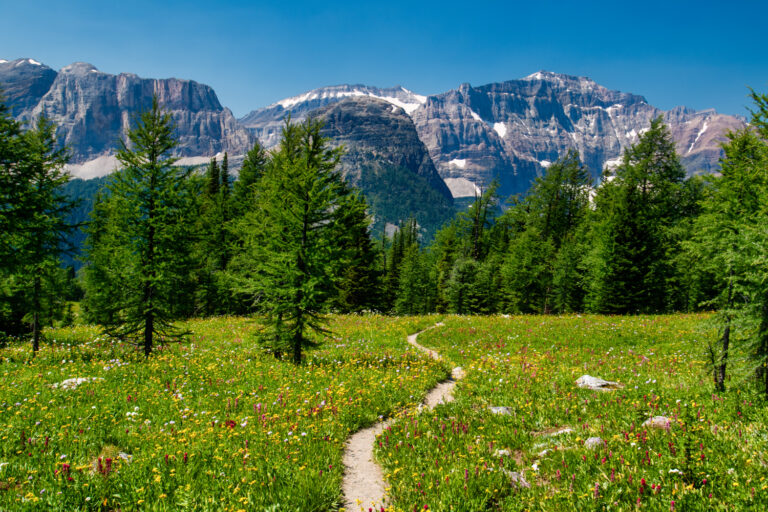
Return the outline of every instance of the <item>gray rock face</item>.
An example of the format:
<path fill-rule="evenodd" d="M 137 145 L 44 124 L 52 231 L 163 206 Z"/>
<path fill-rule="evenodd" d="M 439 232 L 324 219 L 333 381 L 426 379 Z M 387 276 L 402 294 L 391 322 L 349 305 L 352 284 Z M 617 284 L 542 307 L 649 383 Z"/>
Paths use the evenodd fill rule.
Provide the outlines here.
<path fill-rule="evenodd" d="M 254 110 L 239 120 L 254 134 L 267 149 L 276 146 L 279 142 L 285 117 L 290 114 L 293 121 L 300 121 L 305 119 L 312 111 L 330 104 L 338 102 L 348 98 L 378 98 L 403 108 L 407 113 L 411 113 L 427 99 L 423 96 L 417 95 L 401 87 L 381 88 L 362 85 L 339 85 L 316 89 L 295 97 L 287 98 L 267 107 Z"/>
<path fill-rule="evenodd" d="M 437 172 L 426 148 L 419 138 L 412 121 L 403 109 L 380 99 L 368 97 L 350 97 L 310 112 L 309 115 L 324 119 L 325 125 L 321 134 L 331 139 L 332 146 L 344 146 L 345 152 L 341 161 L 341 170 L 347 180 L 361 189 L 366 197 L 374 215 L 374 227 L 376 231 L 414 216 L 421 227 L 430 233 L 453 215 L 452 198 L 450 192 Z"/>
<path fill-rule="evenodd" d="M 394 166 L 405 168 L 425 179 L 430 186 L 448 200 L 452 198 L 449 190 L 439 175 L 423 143 L 419 138 L 412 121 L 401 108 L 378 99 L 368 98 L 348 98 L 339 103 L 333 104 L 316 110 L 311 113 L 324 119 L 325 125 L 322 132 L 324 136 L 331 138 L 336 145 L 344 145 L 347 150 L 341 165 L 353 183 L 361 181 L 362 167 L 353 160 L 362 153 L 370 152 Z"/>
<path fill-rule="evenodd" d="M 146 79 L 127 73 L 112 75 L 98 71 L 93 65 L 79 62 L 66 66 L 58 73 L 45 67 L 25 64 L 15 65 L 7 72 L 10 63 L 0 64 L 0 82 L 18 83 L 18 88 L 24 99 L 18 118 L 29 120 L 45 115 L 57 124 L 59 138 L 68 145 L 72 153 L 71 164 L 78 164 L 113 153 L 118 140 L 125 135 L 137 114 L 151 105 L 153 95 L 157 95 L 160 104 L 172 114 L 179 140 L 177 155 L 182 157 L 211 156 L 226 150 L 234 155 L 244 153 L 250 146 L 251 138 L 247 131 L 239 125 L 230 111 L 222 107 L 211 87 L 188 80 L 170 79 Z M 30 68 L 25 75 L 14 74 L 17 69 Z"/>
<path fill-rule="evenodd" d="M 11 61 L 0 61 L 0 88 L 11 113 L 14 117 L 22 115 L 35 107 L 45 93 L 49 90 L 57 75 L 56 71 L 32 59 L 25 58 Z"/>
<path fill-rule="evenodd" d="M 690 174 L 715 171 L 721 152 L 718 145 L 727 130 L 743 126 L 743 121 L 737 117 L 721 115 L 711 110 L 698 112 L 682 108 L 664 112 L 648 104 L 643 97 L 606 89 L 588 78 L 540 72 L 522 79 L 476 87 L 465 84 L 455 90 L 431 97 L 413 113 L 414 122 L 442 177 L 448 180 L 467 180 L 483 188 L 495 177 L 501 182 L 501 192 L 506 194 L 523 192 L 531 181 L 570 148 L 576 148 L 594 176 L 598 177 L 605 166 L 615 165 L 623 151 L 637 140 L 653 118 L 662 115 L 669 126 L 684 164 Z"/>

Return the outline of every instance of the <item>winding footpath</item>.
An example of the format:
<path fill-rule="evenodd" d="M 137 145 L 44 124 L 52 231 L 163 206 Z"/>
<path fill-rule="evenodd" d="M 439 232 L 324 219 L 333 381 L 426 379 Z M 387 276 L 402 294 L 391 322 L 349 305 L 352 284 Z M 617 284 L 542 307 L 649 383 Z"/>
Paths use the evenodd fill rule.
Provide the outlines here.
<path fill-rule="evenodd" d="M 346 445 L 343 461 L 345 468 L 345 472 L 342 486 L 345 499 L 345 511 L 350 512 L 373 510 L 377 511 L 386 506 L 387 485 L 384 479 L 382 470 L 374 459 L 374 448 L 376 436 L 383 432 L 391 423 L 391 419 L 385 419 L 368 428 L 362 429 L 351 436 Z M 432 409 L 439 404 L 453 401 L 453 390 L 457 381 L 464 376 L 463 370 L 458 367 L 453 369 L 450 378 L 439 383 L 429 391 L 423 402 L 423 406 Z M 420 350 L 426 352 L 432 359 L 441 360 L 440 355 L 435 351 L 427 348 L 417 343 L 417 338 L 423 331 L 407 336 L 408 343 Z M 441 322 L 427 329 L 443 326 Z"/>

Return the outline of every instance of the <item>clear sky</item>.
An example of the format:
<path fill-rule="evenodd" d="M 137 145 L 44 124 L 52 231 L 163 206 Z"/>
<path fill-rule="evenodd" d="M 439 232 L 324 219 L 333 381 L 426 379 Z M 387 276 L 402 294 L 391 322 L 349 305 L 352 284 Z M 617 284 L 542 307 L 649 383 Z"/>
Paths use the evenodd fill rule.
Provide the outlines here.
<path fill-rule="evenodd" d="M 748 85 L 761 92 L 768 92 L 768 0 L 700 1 L 655 0 L 595 2 L 529 0 L 525 2 L 463 1 L 302 2 L 131 0 L 66 1 L 0 0 L 0 58 L 32 57 L 56 69 L 74 61 L 87 61 L 108 73 L 131 72 L 153 78 L 184 77 L 213 86 L 223 104 L 240 117 L 252 110 L 317 87 L 345 83 L 359 83 L 384 87 L 400 85 L 424 95 L 444 92 L 466 82 L 477 85 L 519 78 L 540 70 L 587 76 L 609 88 L 644 95 L 650 103 L 664 109 L 683 104 L 698 109 L 713 107 L 726 114 L 746 114 Z"/>

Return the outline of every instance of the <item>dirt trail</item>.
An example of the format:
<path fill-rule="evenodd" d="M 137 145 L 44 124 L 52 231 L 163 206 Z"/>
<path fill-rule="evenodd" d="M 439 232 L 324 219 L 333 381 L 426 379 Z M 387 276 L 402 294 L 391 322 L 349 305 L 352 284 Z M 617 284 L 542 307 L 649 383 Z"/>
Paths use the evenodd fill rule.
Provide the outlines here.
<path fill-rule="evenodd" d="M 345 473 L 342 486 L 345 499 L 345 511 L 352 512 L 373 510 L 378 511 L 387 506 L 386 493 L 388 487 L 383 477 L 383 472 L 374 459 L 374 450 L 375 438 L 390 424 L 391 420 L 383 420 L 368 428 L 360 430 L 351 436 L 347 443 L 343 460 L 345 468 Z M 463 370 L 458 367 L 453 369 L 451 376 L 448 380 L 439 383 L 429 391 L 423 402 L 424 406 L 430 409 L 441 403 L 446 403 L 453 400 L 452 393 L 457 380 L 464 376 Z M 438 353 L 417 343 L 417 337 L 422 332 L 410 335 L 407 339 L 408 343 L 425 352 L 435 359 L 442 359 Z M 432 327 L 443 326 L 441 322 Z"/>

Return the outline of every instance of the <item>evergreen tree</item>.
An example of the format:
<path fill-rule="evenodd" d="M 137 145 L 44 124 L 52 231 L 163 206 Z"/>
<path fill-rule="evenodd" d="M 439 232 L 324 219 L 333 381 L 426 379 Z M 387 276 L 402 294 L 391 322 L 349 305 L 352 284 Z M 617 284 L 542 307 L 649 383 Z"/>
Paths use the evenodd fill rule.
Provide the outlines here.
<path fill-rule="evenodd" d="M 126 140 L 121 141 L 117 156 L 123 167 L 107 186 L 108 204 L 100 210 L 109 213 L 105 224 L 90 227 L 87 258 L 92 276 L 90 284 L 106 283 L 101 301 L 98 296 L 102 291 L 89 286 L 86 294 L 97 295 L 89 298 L 92 314 L 102 319 L 107 334 L 124 339 L 136 339 L 143 347 L 145 355 L 150 355 L 157 336 L 164 340 L 177 339 L 185 335 L 170 324 L 178 312 L 176 306 L 179 290 L 186 289 L 185 280 L 189 271 L 188 244 L 189 210 L 194 194 L 187 183 L 190 170 L 175 166 L 171 153 L 176 144 L 170 114 L 162 111 L 155 96 L 150 110 L 141 114 Z M 114 255 L 110 262 L 105 256 L 110 253 Z"/>
<path fill-rule="evenodd" d="M 213 157 L 210 161 L 207 171 L 207 196 L 211 201 L 215 201 L 219 194 L 221 186 L 221 181 L 219 168 L 216 157 Z"/>
<path fill-rule="evenodd" d="M 8 280 L 5 290 L 9 294 L 2 294 L 8 302 L 2 309 L 6 311 L 4 325 L 0 327 L 0 331 L 19 333 L 20 319 L 26 312 L 32 326 L 32 346 L 35 353 L 39 348 L 41 321 L 46 309 L 50 312 L 52 304 L 45 305 L 46 276 L 52 276 L 59 264 L 67 232 L 75 228 L 68 221 L 69 214 L 77 204 L 62 192 L 62 186 L 71 179 L 64 169 L 68 156 L 65 148 L 60 147 L 55 137 L 55 126 L 45 118 L 40 118 L 32 129 L 22 131 L 20 125 L 11 119 L 4 105 L 0 104 L 0 222 L 3 233 L 0 243 L 0 279 Z"/>
<path fill-rule="evenodd" d="M 710 178 L 711 185 L 702 204 L 702 213 L 693 226 L 694 235 L 686 248 L 702 274 L 711 276 L 716 292 L 715 298 L 706 304 L 717 309 L 714 322 L 719 334 L 718 341 L 707 346 L 716 391 L 724 391 L 731 355 L 734 350 L 745 352 L 750 356 L 764 392 L 768 398 L 768 379 L 765 368 L 768 363 L 768 285 L 764 277 L 768 274 L 768 238 L 765 233 L 765 227 L 768 223 L 768 111 L 768 99 L 752 93 L 758 108 L 757 112 L 753 112 L 752 127 L 730 134 L 728 142 L 723 146 L 725 155 L 721 162 L 721 176 Z"/>
<path fill-rule="evenodd" d="M 592 252 L 590 256 L 590 303 L 594 311 L 614 313 L 645 312 L 659 312 L 667 310 L 670 302 L 668 282 L 673 276 L 674 270 L 669 256 L 679 251 L 679 247 L 670 242 L 670 232 L 681 217 L 679 207 L 683 190 L 684 171 L 675 152 L 675 147 L 668 130 L 660 117 L 652 121 L 650 128 L 635 145 L 626 151 L 622 163 L 609 183 L 605 178 L 596 198 L 596 219 Z"/>
<path fill-rule="evenodd" d="M 230 180 L 228 158 L 227 152 L 225 152 L 223 157 L 220 174 L 221 181 L 220 184 L 220 189 L 223 196 L 223 203 L 227 202 L 230 192 L 230 186 L 231 188 Z"/>
<path fill-rule="evenodd" d="M 581 255 L 574 253 L 578 233 L 582 233 L 589 209 L 590 175 L 581 163 L 578 152 L 570 149 L 564 156 L 550 166 L 542 177 L 537 178 L 525 198 L 511 207 L 502 218 L 502 225 L 506 227 L 507 237 L 499 237 L 500 243 L 508 247 L 505 251 L 507 255 L 502 266 L 504 309 L 511 312 L 546 313 L 572 310 L 576 307 L 580 307 L 583 283 L 580 274 Z"/>
<path fill-rule="evenodd" d="M 381 288 L 380 273 L 377 267 L 378 254 L 370 237 L 370 219 L 367 213 L 367 204 L 361 195 L 349 192 L 341 208 L 340 215 L 335 225 L 336 232 L 335 239 L 343 245 L 342 257 L 332 263 L 335 277 L 337 294 L 333 302 L 336 309 L 343 313 L 360 312 L 378 308 L 380 301 L 379 297 Z"/>
<path fill-rule="evenodd" d="M 233 194 L 232 203 L 235 216 L 239 216 L 253 208 L 255 201 L 256 185 L 263 175 L 268 164 L 269 160 L 268 155 L 257 140 L 251 149 L 247 153 L 239 172 L 239 176 L 233 187 Z"/>
<path fill-rule="evenodd" d="M 422 257 L 417 243 L 411 241 L 403 250 L 401 262 L 398 269 L 399 275 L 397 293 L 394 305 L 395 312 L 402 315 L 412 315 L 428 313 L 428 285 L 427 270 L 423 264 Z"/>
<path fill-rule="evenodd" d="M 320 136 L 321 122 L 310 119 L 299 125 L 292 124 L 289 119 L 283 129 L 283 139 L 259 183 L 261 191 L 256 209 L 247 215 L 244 250 L 255 266 L 250 272 L 254 297 L 263 313 L 267 328 L 261 338 L 266 348 L 278 354 L 289 351 L 295 364 L 301 363 L 303 350 L 314 344 L 308 332 L 325 333 L 323 316 L 335 292 L 332 262 L 344 257 L 344 248 L 335 237 L 349 192 L 337 168 L 341 150 L 329 148 L 326 139 Z"/>

